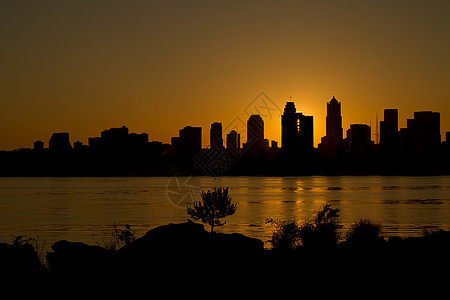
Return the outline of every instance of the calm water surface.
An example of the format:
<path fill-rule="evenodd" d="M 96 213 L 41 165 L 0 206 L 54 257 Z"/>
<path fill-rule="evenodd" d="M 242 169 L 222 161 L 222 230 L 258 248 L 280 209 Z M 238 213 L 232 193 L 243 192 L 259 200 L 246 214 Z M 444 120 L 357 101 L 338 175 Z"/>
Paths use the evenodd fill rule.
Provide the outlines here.
<path fill-rule="evenodd" d="M 132 224 L 138 237 L 150 229 L 163 224 L 187 221 L 186 206 L 200 199 L 200 191 L 219 186 L 229 187 L 232 199 L 239 204 L 236 214 L 227 218 L 227 224 L 216 229 L 221 232 L 237 232 L 266 241 L 270 237 L 273 227 L 264 223 L 267 218 L 303 221 L 324 204 L 328 203 L 341 210 L 341 221 L 345 229 L 359 218 L 366 217 L 383 224 L 386 235 L 416 236 L 422 234 L 425 229 L 450 229 L 450 176 L 423 177 L 341 176 L 336 177 L 311 176 L 307 177 L 156 177 L 122 178 L 0 178 L 0 242 L 11 242 L 11 235 L 26 235 L 46 240 L 51 243 L 57 240 L 81 241 L 90 244 L 101 244 L 101 239 L 113 223 L 121 225 Z"/>

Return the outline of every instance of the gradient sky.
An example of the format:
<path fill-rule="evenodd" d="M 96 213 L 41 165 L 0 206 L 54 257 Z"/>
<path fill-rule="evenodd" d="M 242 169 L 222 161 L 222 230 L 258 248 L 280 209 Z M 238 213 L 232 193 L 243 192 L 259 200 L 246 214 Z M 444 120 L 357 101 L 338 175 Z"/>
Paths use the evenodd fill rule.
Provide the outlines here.
<path fill-rule="evenodd" d="M 326 103 L 334 96 L 342 103 L 344 131 L 353 123 L 375 124 L 376 113 L 381 121 L 384 108 L 399 108 L 399 127 L 406 127 L 406 118 L 412 118 L 414 111 L 429 110 L 441 112 L 441 135 L 450 130 L 450 1 L 401 1 L 284 1 L 243 1 L 169 1 L 94 1 L 16 1 L 0 1 L 0 150 L 32 146 L 33 141 L 40 139 L 47 145 L 52 132 L 69 132 L 71 142 L 79 140 L 87 144 L 87 137 L 99 136 L 102 130 L 112 127 L 128 126 L 131 132 L 148 132 L 150 140 L 169 142 L 186 125 L 203 127 L 203 146 L 209 145 L 209 130 L 211 122 L 222 122 L 224 128 L 231 128 L 237 120 L 244 120 L 258 108 L 262 97 L 281 111 L 286 101 L 294 101 L 298 111 L 314 116 L 316 146 L 325 132 Z M 281 122 L 278 111 L 264 112 L 265 134 L 269 140 L 281 141 Z"/>

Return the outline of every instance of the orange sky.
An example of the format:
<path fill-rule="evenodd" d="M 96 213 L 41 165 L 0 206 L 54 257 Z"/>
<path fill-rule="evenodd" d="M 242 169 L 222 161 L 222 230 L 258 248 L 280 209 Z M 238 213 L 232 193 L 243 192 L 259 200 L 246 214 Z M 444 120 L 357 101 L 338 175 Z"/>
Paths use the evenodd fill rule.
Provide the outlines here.
<path fill-rule="evenodd" d="M 209 127 L 212 122 L 222 122 L 225 129 L 240 119 L 245 120 L 255 107 L 252 102 L 263 92 L 281 111 L 292 96 L 298 111 L 314 116 L 316 146 L 325 132 L 326 103 L 334 96 L 342 103 L 344 131 L 353 123 L 375 123 L 376 112 L 382 118 L 384 108 L 399 108 L 400 127 L 406 127 L 406 118 L 412 118 L 414 111 L 429 110 L 441 112 L 441 135 L 450 130 L 450 1 L 263 1 L 54 1 L 0 1 L 0 35 L 3 43 L 0 49 L 0 150 L 32 146 L 33 141 L 40 139 L 47 145 L 52 132 L 70 132 L 71 143 L 78 140 L 87 143 L 87 137 L 97 136 L 106 128 L 128 126 L 131 132 L 148 132 L 150 140 L 169 142 L 186 125 L 203 127 L 203 145 L 209 145 Z M 276 114 L 264 118 L 266 139 L 281 141 L 281 120 Z"/>

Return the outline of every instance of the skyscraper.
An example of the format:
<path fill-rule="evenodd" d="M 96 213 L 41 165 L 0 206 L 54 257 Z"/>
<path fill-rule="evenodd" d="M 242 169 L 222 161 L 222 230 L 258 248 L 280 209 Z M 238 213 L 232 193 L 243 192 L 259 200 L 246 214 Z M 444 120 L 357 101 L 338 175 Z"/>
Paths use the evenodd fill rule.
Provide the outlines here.
<path fill-rule="evenodd" d="M 53 152 L 66 152 L 72 150 L 72 147 L 69 140 L 69 133 L 63 132 L 61 133 L 53 133 L 49 141 L 49 150 Z"/>
<path fill-rule="evenodd" d="M 398 109 L 384 109 L 384 121 L 380 121 L 380 144 L 382 150 L 390 152 L 394 151 L 399 148 L 400 142 L 400 135 L 398 129 Z"/>
<path fill-rule="evenodd" d="M 371 127 L 366 124 L 351 124 L 348 132 L 349 146 L 349 152 L 355 157 L 360 158 L 368 155 L 374 142 L 371 139 Z"/>
<path fill-rule="evenodd" d="M 257 143 L 264 140 L 264 123 L 260 115 L 251 115 L 248 120 L 247 123 L 247 144 L 248 146 L 254 143 Z"/>
<path fill-rule="evenodd" d="M 110 128 L 101 132 L 100 146 L 103 151 L 124 151 L 127 144 L 127 138 L 129 133 L 129 129 L 125 126 L 115 128 Z"/>
<path fill-rule="evenodd" d="M 339 146 L 342 144 L 343 134 L 342 122 L 341 109 L 341 103 L 336 100 L 334 96 L 327 105 L 326 128 L 326 135 L 327 143 L 331 146 Z"/>
<path fill-rule="evenodd" d="M 298 114 L 297 114 L 294 102 L 287 102 L 284 109 L 284 113 L 282 116 L 282 149 L 287 152 L 294 151 L 298 148 L 299 133 L 299 125 Z"/>
<path fill-rule="evenodd" d="M 440 127 L 440 113 L 436 112 L 428 111 L 421 111 L 419 112 L 414 112 L 414 119 L 408 119 L 407 122 L 407 139 L 406 137 L 408 147 L 410 150 L 418 152 L 432 150 L 439 146 L 441 142 Z"/>
<path fill-rule="evenodd" d="M 211 124 L 210 133 L 210 148 L 213 149 L 219 149 L 223 148 L 222 128 L 222 124 L 217 122 Z"/>
<path fill-rule="evenodd" d="M 232 130 L 227 136 L 226 142 L 227 144 L 227 149 L 228 149 L 234 153 L 238 153 L 237 152 L 240 148 L 240 134 L 239 134 L 234 130 Z"/>
<path fill-rule="evenodd" d="M 179 149 L 183 157 L 191 157 L 199 152 L 202 148 L 201 133 L 202 127 L 195 127 L 187 126 L 179 131 Z"/>
<path fill-rule="evenodd" d="M 282 117 L 282 143 L 281 147 L 283 151 L 291 154 L 312 152 L 314 146 L 313 141 L 313 116 L 306 116 L 301 113 L 296 112 L 296 110 L 294 102 L 287 102 Z"/>
<path fill-rule="evenodd" d="M 334 96 L 327 104 L 326 129 L 326 136 L 322 138 L 321 144 L 319 145 L 319 149 L 325 156 L 329 161 L 333 161 L 337 160 L 344 150 L 343 147 L 343 133 L 342 122 L 341 107 L 341 103 L 337 101 Z"/>
<path fill-rule="evenodd" d="M 251 115 L 247 122 L 247 142 L 243 145 L 243 149 L 246 154 L 254 155 L 264 150 L 264 123 L 260 115 Z"/>

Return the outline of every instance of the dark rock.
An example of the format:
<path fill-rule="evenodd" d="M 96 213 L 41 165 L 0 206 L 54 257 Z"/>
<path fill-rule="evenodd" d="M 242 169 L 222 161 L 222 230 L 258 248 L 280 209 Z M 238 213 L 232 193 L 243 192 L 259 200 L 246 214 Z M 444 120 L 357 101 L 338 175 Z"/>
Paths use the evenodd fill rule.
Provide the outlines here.
<path fill-rule="evenodd" d="M 236 234 L 209 233 L 205 230 L 203 225 L 189 221 L 181 224 L 171 224 L 157 227 L 149 231 L 142 237 L 138 239 L 134 242 L 118 250 L 117 255 L 121 267 L 129 271 L 157 270 L 160 272 L 168 269 L 175 270 L 188 270 L 192 272 L 203 269 L 211 265 L 222 265 L 231 263 L 241 261 L 250 257 L 259 257 L 264 251 L 263 242 L 256 239 L 247 237 L 241 234 Z"/>
<path fill-rule="evenodd" d="M 120 255 L 135 255 L 159 252 L 167 253 L 170 252 L 179 252 L 180 249 L 188 250 L 197 247 L 199 243 L 203 243 L 207 237 L 208 234 L 205 230 L 203 225 L 190 222 L 184 223 L 163 225 L 150 230 L 145 235 L 131 243 L 123 247 L 116 252 Z"/>
<path fill-rule="evenodd" d="M 30 244 L 16 245 L 11 245 L 4 243 L 0 243 L 0 271 L 3 278 L 8 275 L 14 274 L 17 275 L 23 274 L 24 275 L 28 275 L 41 273 L 45 271 L 45 269 L 40 262 L 37 254 L 33 248 Z"/>
<path fill-rule="evenodd" d="M 71 274 L 86 274 L 106 273 L 111 266 L 111 255 L 107 250 L 99 246 L 93 246 L 78 242 L 69 242 L 65 240 L 55 242 L 51 247 L 53 251 L 47 254 L 47 261 L 52 272 Z"/>
<path fill-rule="evenodd" d="M 212 233 L 208 238 L 211 247 L 217 253 L 221 252 L 222 254 L 227 255 L 233 257 L 245 257 L 257 255 L 262 255 L 264 251 L 264 244 L 261 240 L 253 238 L 248 237 L 244 235 L 237 233 L 228 234 L 218 233 Z"/>
<path fill-rule="evenodd" d="M 192 257 L 195 257 L 206 242 L 208 234 L 202 225 L 191 222 L 187 222 L 179 224 L 172 224 L 160 226 L 150 230 L 143 236 L 130 244 L 123 247 L 116 252 L 116 256 L 120 269 L 135 272 L 140 272 L 146 270 L 161 270 L 169 268 L 183 268 Z"/>

